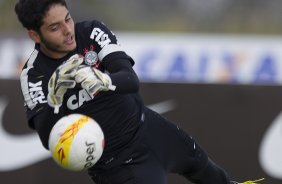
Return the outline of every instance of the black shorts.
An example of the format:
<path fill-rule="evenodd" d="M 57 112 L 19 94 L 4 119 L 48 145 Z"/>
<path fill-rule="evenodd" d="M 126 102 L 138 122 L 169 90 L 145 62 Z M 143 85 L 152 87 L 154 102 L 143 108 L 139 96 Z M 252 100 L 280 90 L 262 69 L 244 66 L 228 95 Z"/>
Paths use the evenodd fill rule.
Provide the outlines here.
<path fill-rule="evenodd" d="M 227 176 L 223 170 L 210 161 L 206 153 L 194 140 L 194 139 L 180 128 L 152 110 L 146 108 L 144 111 L 145 116 L 143 133 L 139 142 L 134 145 L 135 146 L 134 150 L 120 161 L 120 162 L 109 169 L 97 171 L 90 171 L 89 173 L 96 184 L 166 184 L 167 173 L 177 173 L 196 183 L 211 184 L 227 184 L 228 182 Z"/>

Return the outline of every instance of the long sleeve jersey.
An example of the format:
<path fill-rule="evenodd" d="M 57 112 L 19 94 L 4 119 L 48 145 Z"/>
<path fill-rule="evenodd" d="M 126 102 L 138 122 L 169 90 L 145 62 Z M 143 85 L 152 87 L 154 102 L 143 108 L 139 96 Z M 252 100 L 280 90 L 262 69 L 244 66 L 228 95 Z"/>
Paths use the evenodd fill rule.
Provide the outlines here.
<path fill-rule="evenodd" d="M 29 126 L 37 131 L 44 147 L 48 150 L 48 140 L 50 132 L 54 124 L 62 117 L 69 114 L 76 113 L 87 115 L 96 120 L 103 130 L 105 137 L 105 147 L 103 155 L 100 160 L 106 159 L 112 155 L 117 154 L 126 147 L 134 143 L 137 138 L 138 132 L 140 128 L 140 121 L 142 114 L 143 103 L 138 93 L 139 85 L 139 80 L 132 67 L 134 62 L 121 48 L 118 43 L 115 35 L 101 22 L 95 20 L 93 21 L 81 22 L 75 24 L 75 37 L 77 44 L 76 49 L 60 59 L 54 59 L 50 58 L 40 51 L 40 46 L 36 44 L 34 50 L 30 56 L 23 69 L 21 75 L 21 86 L 26 108 L 26 113 Z M 64 96 L 63 102 L 58 114 L 54 114 L 54 109 L 49 106 L 47 102 L 48 88 L 48 83 L 51 76 L 56 69 L 65 61 L 74 54 L 79 54 L 84 56 L 84 64 L 89 65 L 109 74 L 112 82 L 116 87 L 116 91 L 110 91 L 100 92 L 92 99 L 90 94 L 78 84 L 73 89 L 69 89 Z"/>

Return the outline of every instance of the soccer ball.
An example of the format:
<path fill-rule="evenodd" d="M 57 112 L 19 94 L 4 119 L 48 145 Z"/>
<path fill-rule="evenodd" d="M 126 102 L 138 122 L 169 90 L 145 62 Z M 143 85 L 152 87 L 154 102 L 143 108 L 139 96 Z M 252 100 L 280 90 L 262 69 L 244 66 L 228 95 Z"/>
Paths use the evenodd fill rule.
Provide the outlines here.
<path fill-rule="evenodd" d="M 81 171 L 89 168 L 93 166 L 100 158 L 103 152 L 104 146 L 104 135 L 102 130 L 96 121 L 89 117 L 84 115 L 78 114 L 72 114 L 63 117 L 55 124 L 51 131 L 49 138 L 49 149 L 52 155 L 52 157 L 58 165 L 66 169 L 73 171 Z"/>

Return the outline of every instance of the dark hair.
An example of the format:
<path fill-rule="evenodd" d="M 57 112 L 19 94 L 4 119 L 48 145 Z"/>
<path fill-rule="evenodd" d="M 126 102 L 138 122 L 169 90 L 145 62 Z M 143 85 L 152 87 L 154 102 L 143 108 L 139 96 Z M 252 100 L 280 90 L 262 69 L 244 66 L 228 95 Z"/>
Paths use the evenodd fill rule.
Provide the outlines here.
<path fill-rule="evenodd" d="M 67 5 L 65 1 L 66 0 L 19 0 L 17 4 L 15 6 L 15 11 L 19 20 L 26 29 L 30 30 L 34 30 L 38 32 L 40 32 L 40 28 L 43 24 L 43 18 L 45 17 L 51 6 L 58 4 L 60 4 L 66 7 L 67 9 Z"/>

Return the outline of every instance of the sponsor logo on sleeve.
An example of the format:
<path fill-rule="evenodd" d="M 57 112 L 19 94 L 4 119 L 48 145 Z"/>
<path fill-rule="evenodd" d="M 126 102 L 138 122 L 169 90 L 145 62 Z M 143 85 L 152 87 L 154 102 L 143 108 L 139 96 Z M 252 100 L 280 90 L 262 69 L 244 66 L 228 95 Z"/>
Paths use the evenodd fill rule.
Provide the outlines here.
<path fill-rule="evenodd" d="M 29 88 L 29 93 L 32 100 L 32 101 L 35 105 L 39 103 L 47 103 L 47 101 L 44 94 L 42 90 L 42 81 L 40 81 L 36 83 L 29 82 L 28 84 Z"/>
<path fill-rule="evenodd" d="M 101 48 L 102 48 L 106 45 L 110 44 L 111 42 L 111 41 L 108 34 L 107 34 L 99 28 L 95 27 L 92 32 L 90 36 L 91 39 L 95 40 L 95 43 L 96 41 Z"/>

